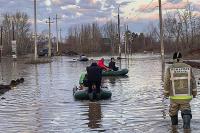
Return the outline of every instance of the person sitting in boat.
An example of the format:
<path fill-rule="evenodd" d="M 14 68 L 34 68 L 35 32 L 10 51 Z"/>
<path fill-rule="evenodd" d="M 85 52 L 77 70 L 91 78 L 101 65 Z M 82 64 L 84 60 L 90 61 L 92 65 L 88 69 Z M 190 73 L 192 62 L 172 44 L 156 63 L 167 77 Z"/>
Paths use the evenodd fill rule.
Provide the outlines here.
<path fill-rule="evenodd" d="M 94 90 L 92 89 L 96 89 L 96 93 L 100 93 L 100 89 L 102 76 L 102 71 L 98 66 L 96 62 L 94 62 L 91 64 L 92 65 L 86 68 L 87 72 L 88 85 L 89 89 L 88 88 L 88 93 L 90 93 Z"/>
<path fill-rule="evenodd" d="M 113 58 L 111 58 L 111 60 L 109 64 L 109 68 L 114 71 L 118 71 L 118 67 L 115 66 L 115 59 Z"/>
<path fill-rule="evenodd" d="M 97 63 L 99 67 L 103 70 L 107 71 L 110 70 L 104 63 L 104 58 L 102 58 L 97 62 L 99 63 Z"/>
<path fill-rule="evenodd" d="M 86 57 L 83 53 L 81 56 L 80 54 L 80 58 L 86 58 Z"/>
<path fill-rule="evenodd" d="M 79 60 L 80 61 L 88 61 L 89 60 L 86 55 L 82 55 L 84 54 L 80 55 Z"/>
<path fill-rule="evenodd" d="M 81 90 L 85 87 L 88 87 L 88 82 L 87 73 L 82 73 L 80 78 L 79 81 L 80 88 Z"/>

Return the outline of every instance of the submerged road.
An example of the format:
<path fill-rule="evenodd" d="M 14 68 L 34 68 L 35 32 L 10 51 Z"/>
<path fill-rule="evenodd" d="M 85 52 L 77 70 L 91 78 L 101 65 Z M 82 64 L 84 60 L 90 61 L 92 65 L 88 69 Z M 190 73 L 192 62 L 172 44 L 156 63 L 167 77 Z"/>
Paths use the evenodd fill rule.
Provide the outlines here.
<path fill-rule="evenodd" d="M 54 57 L 52 64 L 46 64 L 32 65 L 24 64 L 23 59 L 14 63 L 8 59 L 4 60 L 0 66 L 1 83 L 7 84 L 13 79 L 21 77 L 25 79 L 24 83 L 0 96 L 0 98 L 4 97 L 6 99 L 0 99 L 0 133 L 88 133 L 96 132 L 115 133 L 166 133 L 170 132 L 170 119 L 168 113 L 169 100 L 163 99 L 161 83 L 161 63 L 159 55 L 142 55 L 136 54 L 128 61 L 122 59 L 122 68 L 128 67 L 129 71 L 128 76 L 118 77 L 107 77 L 103 78 L 103 82 L 104 86 L 108 86 L 112 93 L 112 98 L 109 100 L 105 100 L 96 102 L 82 101 L 75 101 L 72 94 L 72 88 L 78 84 L 80 73 L 84 71 L 86 66 L 90 65 L 90 62 L 79 62 L 73 61 L 73 58 L 65 57 Z M 200 99 L 199 95 L 191 102 L 192 108 L 193 118 L 191 123 L 192 133 L 200 133 L 200 107 Z M 200 69 L 194 69 L 195 77 L 200 78 Z M 179 113 L 179 131 L 182 132 L 182 120 Z M 93 59 L 98 59 L 101 57 L 96 57 Z M 104 57 L 108 59 L 110 57 Z"/>

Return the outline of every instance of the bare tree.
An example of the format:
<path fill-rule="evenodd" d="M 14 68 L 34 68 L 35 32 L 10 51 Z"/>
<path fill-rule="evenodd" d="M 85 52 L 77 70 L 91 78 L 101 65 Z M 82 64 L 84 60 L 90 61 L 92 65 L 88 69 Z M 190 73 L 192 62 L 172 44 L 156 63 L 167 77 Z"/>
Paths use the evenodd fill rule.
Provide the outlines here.
<path fill-rule="evenodd" d="M 25 54 L 31 52 L 32 52 L 32 43 L 30 34 L 30 24 L 28 21 L 29 18 L 27 14 L 26 13 L 18 12 L 17 13 L 13 15 L 14 14 L 4 13 L 3 16 L 3 20 L 2 24 L 4 31 L 4 36 L 3 40 L 4 46 L 4 53 L 6 54 L 10 54 L 11 50 L 11 41 L 13 38 L 13 32 L 14 32 L 14 35 L 17 42 L 17 48 L 18 54 Z M 12 26 L 13 28 L 14 26 L 14 31 L 13 31 Z M 13 26 L 12 25 L 13 23 Z"/>
<path fill-rule="evenodd" d="M 108 22 L 104 25 L 102 29 L 103 29 L 102 31 L 103 37 L 108 38 L 110 38 L 111 42 L 112 54 L 113 54 L 117 51 L 118 47 L 116 44 L 118 43 L 118 37 L 117 39 L 118 33 L 117 23 L 113 22 L 114 21 L 110 21 Z"/>

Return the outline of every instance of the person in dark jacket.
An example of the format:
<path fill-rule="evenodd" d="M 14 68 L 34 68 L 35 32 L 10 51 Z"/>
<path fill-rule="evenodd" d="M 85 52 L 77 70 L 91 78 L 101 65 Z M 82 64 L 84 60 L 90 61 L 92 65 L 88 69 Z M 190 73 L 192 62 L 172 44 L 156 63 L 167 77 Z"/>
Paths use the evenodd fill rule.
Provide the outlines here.
<path fill-rule="evenodd" d="M 100 93 L 100 89 L 102 76 L 102 72 L 101 67 L 100 69 L 95 61 L 94 63 L 90 64 L 92 65 L 86 68 L 87 72 L 88 85 L 89 87 L 88 92 L 91 93 L 94 88 L 96 88 L 96 92 L 99 93 Z"/>
<path fill-rule="evenodd" d="M 109 64 L 109 68 L 115 71 L 118 71 L 118 67 L 115 66 L 115 62 L 114 58 L 111 58 L 111 60 Z"/>

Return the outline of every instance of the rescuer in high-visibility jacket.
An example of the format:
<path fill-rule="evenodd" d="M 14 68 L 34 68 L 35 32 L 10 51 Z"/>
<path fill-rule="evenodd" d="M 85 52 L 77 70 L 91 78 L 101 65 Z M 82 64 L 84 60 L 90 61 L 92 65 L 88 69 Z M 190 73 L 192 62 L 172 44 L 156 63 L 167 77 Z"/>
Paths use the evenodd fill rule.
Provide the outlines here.
<path fill-rule="evenodd" d="M 197 93 L 196 81 L 195 80 L 192 70 L 191 66 L 188 65 L 182 62 L 182 56 L 180 52 L 176 52 L 173 56 L 173 64 L 168 68 L 165 76 L 164 87 L 164 96 L 170 98 L 170 105 L 169 114 L 171 118 L 172 126 L 174 128 L 176 128 L 178 124 L 178 112 L 180 109 L 183 121 L 183 126 L 184 130 L 190 130 L 190 122 L 192 117 L 190 103 L 191 99 L 196 97 Z"/>

